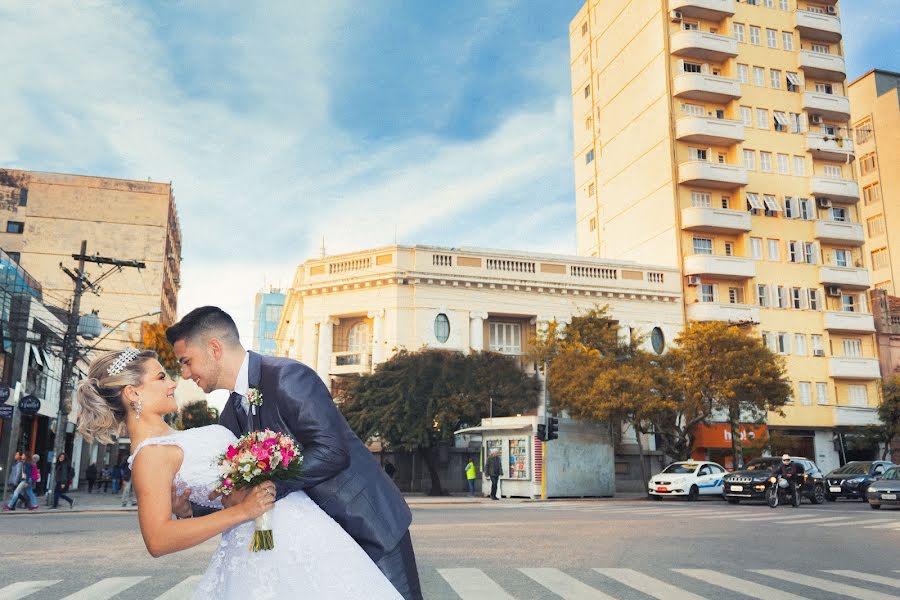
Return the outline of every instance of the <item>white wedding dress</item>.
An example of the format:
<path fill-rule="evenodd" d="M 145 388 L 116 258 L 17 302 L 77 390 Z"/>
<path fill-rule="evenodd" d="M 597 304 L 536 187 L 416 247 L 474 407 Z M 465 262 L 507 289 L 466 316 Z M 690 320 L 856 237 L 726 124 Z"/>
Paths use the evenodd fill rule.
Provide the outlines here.
<path fill-rule="evenodd" d="M 299 490 L 275 502 L 273 510 L 274 550 L 251 552 L 248 547 L 255 527 L 252 520 L 223 532 L 218 548 L 192 598 L 196 600 L 252 600 L 299 598 L 306 600 L 361 600 L 402 599 L 372 560 L 342 528 L 303 492 Z M 178 445 L 185 456 L 174 481 L 179 492 L 190 487 L 192 503 L 221 509 L 220 500 L 210 501 L 207 497 L 217 483 L 219 455 L 236 439 L 230 430 L 219 425 L 211 425 L 144 440 L 129 459 L 129 465 L 140 450 L 147 445 L 159 444 Z"/>

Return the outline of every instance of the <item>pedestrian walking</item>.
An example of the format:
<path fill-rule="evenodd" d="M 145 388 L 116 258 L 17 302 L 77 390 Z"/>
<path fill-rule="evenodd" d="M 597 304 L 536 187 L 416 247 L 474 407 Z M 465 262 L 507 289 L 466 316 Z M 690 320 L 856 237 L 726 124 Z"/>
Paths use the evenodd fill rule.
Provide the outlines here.
<path fill-rule="evenodd" d="M 87 468 L 85 472 L 85 476 L 88 483 L 88 490 L 89 494 L 92 493 L 93 488 L 97 479 L 98 471 L 95 463 L 91 463 Z"/>
<path fill-rule="evenodd" d="M 497 495 L 499 480 L 503 474 L 502 465 L 499 455 L 499 451 L 495 449 L 491 451 L 490 456 L 485 465 L 484 472 L 487 474 L 491 481 L 491 490 L 490 495 L 491 499 L 496 500 L 500 499 Z"/>
<path fill-rule="evenodd" d="M 475 491 L 476 469 L 472 460 L 470 459 L 464 468 L 468 484 L 469 494 L 470 497 L 475 497 Z"/>
<path fill-rule="evenodd" d="M 74 505 L 74 500 L 66 494 L 74 474 L 66 459 L 65 453 L 60 453 L 55 466 L 55 478 L 54 495 L 52 509 L 58 508 L 58 503 L 60 498 L 67 501 L 71 509 Z"/>
<path fill-rule="evenodd" d="M 112 490 L 113 494 L 118 494 L 120 490 L 120 486 L 122 478 L 122 466 L 120 462 L 113 466 L 111 472 Z"/>
<path fill-rule="evenodd" d="M 131 471 L 128 465 L 124 464 L 122 468 L 122 472 L 123 490 L 121 500 L 122 506 L 125 507 L 130 500 L 132 506 L 136 506 L 137 502 L 134 496 L 131 477 Z"/>
<path fill-rule="evenodd" d="M 7 505 L 3 506 L 5 511 L 13 511 L 20 497 L 28 497 L 28 510 L 36 510 L 38 507 L 37 499 L 33 492 L 32 485 L 33 480 L 32 465 L 26 461 L 26 453 L 18 451 L 15 455 L 16 461 L 10 471 L 10 475 L 8 479 L 8 484 L 14 487 L 14 492 Z"/>
<path fill-rule="evenodd" d="M 100 474 L 100 478 L 98 481 L 98 491 L 101 484 L 103 488 L 102 491 L 103 493 L 107 493 L 109 488 L 110 478 L 110 469 L 107 467 L 102 467 Z"/>

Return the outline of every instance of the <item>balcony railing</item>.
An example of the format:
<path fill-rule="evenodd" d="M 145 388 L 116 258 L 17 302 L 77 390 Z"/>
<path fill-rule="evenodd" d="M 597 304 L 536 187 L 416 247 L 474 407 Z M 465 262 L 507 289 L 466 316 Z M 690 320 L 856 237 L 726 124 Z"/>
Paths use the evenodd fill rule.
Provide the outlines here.
<path fill-rule="evenodd" d="M 743 142 L 745 138 L 743 124 L 739 121 L 697 116 L 686 116 L 679 118 L 676 122 L 676 139 L 686 142 L 716 145 L 730 145 Z"/>
<path fill-rule="evenodd" d="M 829 360 L 829 376 L 833 378 L 846 379 L 859 379 L 868 380 L 880 378 L 880 368 L 878 358 L 846 357 L 831 357 Z"/>
<path fill-rule="evenodd" d="M 874 318 L 872 314 L 836 311 L 829 311 L 824 314 L 824 328 L 829 331 L 834 332 L 875 332 Z"/>
<path fill-rule="evenodd" d="M 693 231 L 716 233 L 736 233 L 751 231 L 751 216 L 749 212 L 744 211 L 714 208 L 694 207 L 682 208 L 682 229 Z"/>
<path fill-rule="evenodd" d="M 854 145 L 851 138 L 838 135 L 833 136 L 814 132 L 810 132 L 807 136 L 806 143 L 808 152 L 810 152 L 814 158 L 822 160 L 837 161 L 847 162 L 855 160 Z"/>
<path fill-rule="evenodd" d="M 866 289 L 871 287 L 869 273 L 865 268 L 857 267 L 844 267 L 825 265 L 819 268 L 819 283 L 829 286 L 835 286 L 848 289 Z"/>
<path fill-rule="evenodd" d="M 854 246 L 860 246 L 864 244 L 865 239 L 862 225 L 858 223 L 843 222 L 828 220 L 817 220 L 815 224 L 815 236 L 817 240 L 824 243 Z"/>
<path fill-rule="evenodd" d="M 734 15 L 735 11 L 735 0 L 670 0 L 669 5 L 670 10 L 680 11 L 685 17 L 719 21 L 726 17 Z"/>
<path fill-rule="evenodd" d="M 709 276 L 719 279 L 732 279 L 737 280 L 755 277 L 756 263 L 751 258 L 705 254 L 695 254 L 684 257 L 684 267 L 685 275 Z"/>
<path fill-rule="evenodd" d="M 799 67 L 808 77 L 830 81 L 843 81 L 846 77 L 846 68 L 844 59 L 840 56 L 809 51 L 810 50 L 800 50 Z"/>
<path fill-rule="evenodd" d="M 841 30 L 841 21 L 836 15 L 832 15 L 817 13 L 805 10 L 795 10 L 795 28 L 802 38 L 819 41 L 835 43 L 840 41 L 842 37 Z"/>
<path fill-rule="evenodd" d="M 824 118 L 832 121 L 847 122 L 850 118 L 850 103 L 848 97 L 839 95 L 808 91 L 803 94 L 802 106 L 805 111 L 812 114 L 819 114 Z"/>
<path fill-rule="evenodd" d="M 332 352 L 330 373 L 334 375 L 370 373 L 371 369 L 371 353 L 367 351 L 363 352 L 357 351 Z"/>
<path fill-rule="evenodd" d="M 716 303 L 697 302 L 686 305 L 686 314 L 689 321 L 722 321 L 736 323 L 759 323 L 759 307 L 753 305 L 739 304 L 724 304 Z"/>
<path fill-rule="evenodd" d="M 855 203 L 859 201 L 860 194 L 858 185 L 855 181 L 828 177 L 815 176 L 810 179 L 810 194 L 818 198 L 826 198 L 834 201 L 846 203 Z"/>
<path fill-rule="evenodd" d="M 876 407 L 848 406 L 835 406 L 833 409 L 833 418 L 835 426 L 856 426 L 877 425 L 881 423 Z"/>
<path fill-rule="evenodd" d="M 683 30 L 672 34 L 670 43 L 672 54 L 718 63 L 737 56 L 737 41 L 732 37 L 694 30 Z"/>
<path fill-rule="evenodd" d="M 745 168 L 726 164 L 697 160 L 679 164 L 679 183 L 718 189 L 733 189 L 747 184 L 747 172 Z"/>
<path fill-rule="evenodd" d="M 741 86 L 739 80 L 716 75 L 701 73 L 681 73 L 674 78 L 673 89 L 674 96 L 685 99 L 714 103 L 725 103 L 741 97 Z"/>

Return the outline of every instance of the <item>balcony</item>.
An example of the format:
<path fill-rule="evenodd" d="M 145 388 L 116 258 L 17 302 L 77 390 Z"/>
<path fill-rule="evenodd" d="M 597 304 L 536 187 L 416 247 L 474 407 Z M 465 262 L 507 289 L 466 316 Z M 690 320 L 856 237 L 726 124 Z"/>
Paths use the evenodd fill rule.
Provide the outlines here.
<path fill-rule="evenodd" d="M 864 268 L 856 267 L 848 267 L 830 266 L 826 265 L 819 268 L 819 283 L 824 285 L 833 286 L 849 289 L 866 289 L 871 287 L 869 275 L 868 271 Z"/>
<path fill-rule="evenodd" d="M 860 196 L 858 184 L 855 181 L 842 179 L 815 176 L 810 179 L 810 194 L 816 197 L 827 198 L 837 202 L 848 203 L 858 203 Z"/>
<path fill-rule="evenodd" d="M 832 220 L 817 220 L 815 224 L 815 237 L 819 242 L 824 243 L 849 246 L 863 246 L 865 239 L 862 225 L 858 223 L 834 221 Z"/>
<path fill-rule="evenodd" d="M 345 375 L 366 374 L 371 372 L 371 353 L 367 352 L 351 351 L 346 352 L 336 352 L 332 353 L 330 375 Z"/>
<path fill-rule="evenodd" d="M 833 418 L 835 426 L 856 426 L 877 425 L 882 423 L 877 413 L 877 409 L 873 407 L 851 406 L 835 406 L 833 409 Z"/>
<path fill-rule="evenodd" d="M 676 122 L 676 137 L 679 141 L 715 145 L 730 145 L 744 142 L 744 125 L 739 121 L 719 119 L 712 117 L 687 116 L 679 118 Z"/>
<path fill-rule="evenodd" d="M 842 38 L 841 27 L 841 23 L 839 17 L 832 15 L 816 13 L 805 10 L 795 10 L 795 28 L 802 38 L 833 43 L 839 42 Z"/>
<path fill-rule="evenodd" d="M 804 110 L 809 113 L 821 115 L 825 119 L 834 121 L 845 122 L 849 121 L 850 117 L 850 108 L 849 97 L 816 92 L 805 92 L 803 95 L 802 105 Z"/>
<path fill-rule="evenodd" d="M 674 78 L 673 91 L 674 96 L 684 99 L 713 103 L 725 103 L 741 97 L 741 88 L 739 80 L 720 76 L 702 73 L 681 73 Z"/>
<path fill-rule="evenodd" d="M 880 378 L 880 368 L 878 358 L 846 357 L 831 357 L 829 360 L 829 376 L 833 378 L 844 379 L 857 379 L 868 380 Z"/>
<path fill-rule="evenodd" d="M 801 49 L 800 54 L 799 66 L 804 72 L 807 77 L 829 81 L 843 81 L 846 77 L 846 69 L 844 60 L 841 56 L 819 53 Z"/>
<path fill-rule="evenodd" d="M 698 160 L 679 164 L 679 183 L 709 188 L 722 189 L 733 189 L 747 184 L 747 172 L 743 167 Z"/>
<path fill-rule="evenodd" d="M 717 21 L 724 19 L 726 17 L 734 15 L 735 11 L 735 0 L 670 0 L 669 5 L 670 10 L 676 10 L 681 12 L 686 17 Z"/>
<path fill-rule="evenodd" d="M 682 230 L 715 233 L 736 233 L 751 231 L 751 217 L 749 212 L 745 211 L 714 208 L 694 207 L 682 208 Z"/>
<path fill-rule="evenodd" d="M 847 162 L 855 160 L 854 147 L 852 140 L 848 137 L 838 137 L 830 136 L 819 133 L 808 133 L 806 141 L 807 151 L 810 152 L 815 159 L 833 161 Z"/>
<path fill-rule="evenodd" d="M 824 328 L 831 332 L 853 333 L 860 332 L 875 332 L 874 319 L 872 314 L 859 313 L 853 312 L 826 312 L 824 316 Z"/>
<path fill-rule="evenodd" d="M 717 255 L 695 254 L 684 257 L 684 275 L 710 276 L 719 279 L 737 280 L 755 277 L 755 262 L 749 258 Z"/>
<path fill-rule="evenodd" d="M 686 306 L 686 315 L 688 320 L 693 321 L 722 321 L 734 323 L 759 323 L 759 308 L 753 305 L 737 304 L 724 304 L 696 302 Z"/>
<path fill-rule="evenodd" d="M 718 63 L 737 56 L 737 42 L 734 38 L 717 34 L 692 30 L 688 31 L 683 30 L 672 34 L 671 39 L 671 50 L 672 54 Z"/>

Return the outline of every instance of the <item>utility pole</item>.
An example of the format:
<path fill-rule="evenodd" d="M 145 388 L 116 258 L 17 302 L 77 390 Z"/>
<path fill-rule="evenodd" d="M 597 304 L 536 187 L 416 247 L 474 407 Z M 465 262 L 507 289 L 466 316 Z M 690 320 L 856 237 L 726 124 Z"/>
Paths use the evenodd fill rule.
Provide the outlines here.
<path fill-rule="evenodd" d="M 47 496 L 48 504 L 52 502 L 55 486 L 56 462 L 65 449 L 68 408 L 68 401 L 71 394 L 71 382 L 79 356 L 77 339 L 80 316 L 81 298 L 86 287 L 97 293 L 99 289 L 96 284 L 114 272 L 121 271 L 124 266 L 140 269 L 145 267 L 144 262 L 122 260 L 98 256 L 87 256 L 85 239 L 81 243 L 80 253 L 72 256 L 79 261 L 77 270 L 74 274 L 60 263 L 60 267 L 75 283 L 74 293 L 63 343 L 63 360 L 59 402 L 54 445 L 53 463 L 49 465 Z M 86 262 L 104 265 L 112 265 L 113 268 L 101 275 L 96 282 L 90 282 L 84 272 L 84 266 Z"/>

